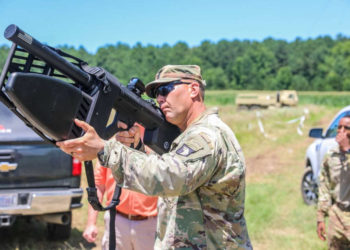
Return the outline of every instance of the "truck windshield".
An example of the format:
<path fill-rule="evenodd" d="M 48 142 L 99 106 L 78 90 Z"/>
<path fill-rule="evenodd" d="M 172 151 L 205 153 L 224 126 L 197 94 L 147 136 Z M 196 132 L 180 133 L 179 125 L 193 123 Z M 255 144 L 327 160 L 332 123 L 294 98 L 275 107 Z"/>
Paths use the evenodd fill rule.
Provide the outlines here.
<path fill-rule="evenodd" d="M 35 132 L 25 125 L 25 123 L 9 110 L 4 104 L 0 102 L 0 142 L 17 141 L 43 141 L 43 139 L 35 133 Z"/>

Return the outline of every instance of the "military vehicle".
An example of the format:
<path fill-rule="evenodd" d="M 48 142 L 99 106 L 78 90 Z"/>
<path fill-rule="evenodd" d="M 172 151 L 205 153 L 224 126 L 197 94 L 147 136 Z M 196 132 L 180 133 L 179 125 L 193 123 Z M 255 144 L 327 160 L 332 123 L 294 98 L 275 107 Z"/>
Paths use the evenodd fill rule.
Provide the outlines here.
<path fill-rule="evenodd" d="M 235 102 L 238 109 L 253 109 L 264 108 L 275 107 L 292 106 L 296 106 L 298 102 L 298 98 L 296 90 L 283 90 L 273 94 L 269 93 L 246 93 L 237 95 Z"/>

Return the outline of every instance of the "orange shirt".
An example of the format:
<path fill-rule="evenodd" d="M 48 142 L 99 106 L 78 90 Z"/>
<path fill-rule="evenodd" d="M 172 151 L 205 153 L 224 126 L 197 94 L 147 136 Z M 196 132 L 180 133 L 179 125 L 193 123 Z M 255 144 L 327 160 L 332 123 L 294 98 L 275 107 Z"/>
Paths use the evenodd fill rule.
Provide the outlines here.
<path fill-rule="evenodd" d="M 116 209 L 121 212 L 125 214 L 135 215 L 150 216 L 157 216 L 157 202 L 158 198 L 156 197 L 147 196 L 143 194 L 125 189 L 123 189 L 120 198 L 120 202 Z M 105 192 L 107 196 L 107 203 L 109 204 L 113 196 L 116 184 L 112 174 L 111 169 L 100 166 L 98 163 L 94 169 L 95 183 L 97 185 L 105 185 Z"/>

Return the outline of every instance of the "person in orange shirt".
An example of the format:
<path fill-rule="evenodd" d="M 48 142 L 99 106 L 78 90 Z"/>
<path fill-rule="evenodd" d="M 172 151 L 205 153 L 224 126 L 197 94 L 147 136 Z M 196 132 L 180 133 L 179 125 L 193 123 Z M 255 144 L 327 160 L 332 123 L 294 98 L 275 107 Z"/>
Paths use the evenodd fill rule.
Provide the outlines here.
<path fill-rule="evenodd" d="M 121 249 L 126 250 L 131 249 L 136 250 L 153 249 L 155 239 L 155 235 L 157 223 L 157 197 L 152 197 L 139 193 L 125 189 L 122 189 L 119 206 L 115 207 L 117 211 L 115 221 L 116 249 Z M 116 184 L 111 169 L 101 166 L 97 160 L 94 173 L 95 183 L 99 199 L 101 203 L 105 193 L 107 197 L 107 203 L 109 204 L 113 196 Z M 89 205 L 88 212 L 88 218 L 86 227 L 82 236 L 89 242 L 95 242 L 98 232 L 96 224 L 98 212 Z M 104 222 L 105 228 L 102 240 L 102 249 L 109 249 L 109 220 L 110 214 L 108 210 L 104 216 Z"/>

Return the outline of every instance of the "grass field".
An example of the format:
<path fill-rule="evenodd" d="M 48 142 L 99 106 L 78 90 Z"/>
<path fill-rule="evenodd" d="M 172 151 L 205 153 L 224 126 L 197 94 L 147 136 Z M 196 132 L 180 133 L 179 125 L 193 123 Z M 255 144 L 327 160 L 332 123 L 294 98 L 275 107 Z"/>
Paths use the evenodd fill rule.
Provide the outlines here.
<path fill-rule="evenodd" d="M 245 214 L 252 243 L 255 249 L 296 249 L 327 249 L 325 243 L 317 239 L 316 232 L 316 212 L 315 207 L 305 205 L 302 201 L 300 189 L 300 183 L 304 168 L 304 160 L 306 148 L 312 141 L 307 135 L 309 129 L 313 127 L 326 127 L 334 115 L 341 107 L 349 104 L 350 93 L 299 93 L 300 103 L 299 107 L 275 109 L 260 110 L 258 114 L 265 133 L 261 132 L 256 111 L 236 111 L 234 104 L 234 97 L 238 92 L 228 91 L 223 92 L 213 91 L 208 91 L 206 100 L 208 106 L 219 106 L 222 119 L 232 128 L 241 144 L 246 160 L 247 167 L 246 186 L 246 210 Z M 96 244 L 89 244 L 81 237 L 87 217 L 87 209 L 86 194 L 83 195 L 84 207 L 74 211 L 72 236 L 68 241 L 60 242 L 48 242 L 45 238 L 45 225 L 41 223 L 19 220 L 13 228 L 0 229 L 0 249 L 100 249 L 100 243 L 103 231 L 102 213 L 99 217 L 99 237 Z M 305 115 L 305 120 L 303 126 L 299 124 L 300 120 L 295 120 Z M 86 187 L 85 175 L 82 175 L 82 186 Z M 300 126 L 302 134 L 297 133 L 298 124 Z M 328 101 L 330 97 L 332 101 Z"/>
<path fill-rule="evenodd" d="M 299 101 L 299 105 L 306 105 L 310 104 L 321 105 L 332 107 L 341 107 L 349 105 L 350 101 L 350 92 L 318 92 L 312 91 L 314 92 L 298 92 Z M 243 91 L 227 90 L 223 91 L 221 90 L 219 91 L 207 91 L 206 96 L 206 103 L 209 105 L 231 105 L 235 103 L 235 99 L 237 94 L 242 93 L 257 93 L 257 91 Z M 266 93 L 273 94 L 277 91 L 258 91 L 261 93 Z"/>

